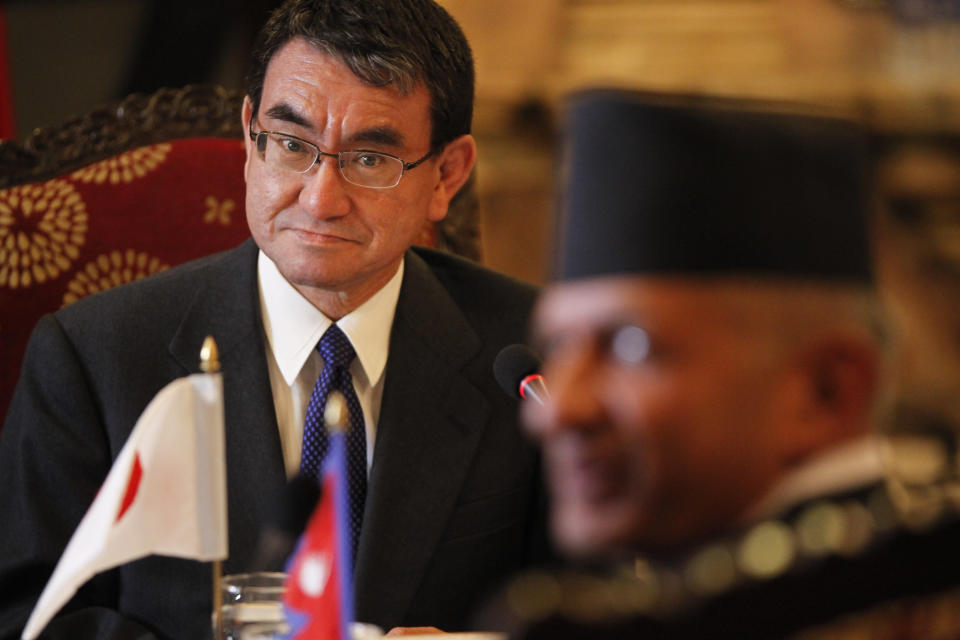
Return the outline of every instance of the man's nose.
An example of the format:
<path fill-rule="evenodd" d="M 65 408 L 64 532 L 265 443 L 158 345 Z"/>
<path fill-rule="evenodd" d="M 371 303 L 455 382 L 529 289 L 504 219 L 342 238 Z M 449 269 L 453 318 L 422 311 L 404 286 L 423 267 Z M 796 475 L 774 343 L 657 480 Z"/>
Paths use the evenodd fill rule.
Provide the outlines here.
<path fill-rule="evenodd" d="M 304 175 L 304 184 L 300 194 L 300 204 L 317 219 L 325 219 L 346 215 L 350 210 L 350 200 L 348 194 L 349 185 L 340 173 L 337 158 L 321 156 L 314 167 Z"/>
<path fill-rule="evenodd" d="M 537 439 L 545 439 L 569 429 L 583 429 L 603 421 L 602 380 L 602 370 L 592 355 L 584 353 L 571 357 L 565 357 L 562 362 L 545 362 L 544 375 L 550 390 L 550 396 L 543 405 L 533 402 L 526 402 L 524 408 L 524 422 L 527 433 Z"/>

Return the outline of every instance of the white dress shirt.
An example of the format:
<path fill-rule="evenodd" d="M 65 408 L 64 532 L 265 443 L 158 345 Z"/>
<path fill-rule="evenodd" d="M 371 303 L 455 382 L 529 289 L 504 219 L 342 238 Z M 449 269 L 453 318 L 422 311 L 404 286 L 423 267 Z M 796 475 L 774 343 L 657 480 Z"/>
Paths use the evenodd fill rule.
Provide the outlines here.
<path fill-rule="evenodd" d="M 261 251 L 258 260 L 258 285 L 264 328 L 269 375 L 287 475 L 291 477 L 299 471 L 304 423 L 307 405 L 324 362 L 315 347 L 332 321 L 306 299 L 281 275 L 274 262 Z M 359 307 L 336 322 L 349 339 L 358 355 L 349 369 L 363 414 L 366 431 L 368 471 L 371 464 L 384 383 L 384 373 L 389 350 L 390 334 L 400 290 L 404 268 L 402 261 L 397 272 L 387 284 Z"/>

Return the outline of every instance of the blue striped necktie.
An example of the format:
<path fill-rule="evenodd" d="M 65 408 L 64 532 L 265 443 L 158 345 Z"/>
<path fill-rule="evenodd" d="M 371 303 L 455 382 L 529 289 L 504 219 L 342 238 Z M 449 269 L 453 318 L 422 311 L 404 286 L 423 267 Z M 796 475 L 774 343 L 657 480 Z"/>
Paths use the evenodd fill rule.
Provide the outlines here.
<path fill-rule="evenodd" d="M 333 323 L 322 336 L 317 347 L 324 364 L 314 388 L 307 407 L 302 446 L 300 472 L 321 482 L 323 461 L 328 449 L 328 439 L 323 418 L 327 398 L 331 390 L 338 390 L 345 396 L 349 410 L 350 426 L 347 438 L 347 468 L 350 509 L 350 522 L 353 550 L 355 556 L 362 522 L 367 486 L 366 445 L 365 429 L 362 411 L 353 385 L 349 367 L 355 357 L 355 351 L 348 338 L 337 325 Z"/>

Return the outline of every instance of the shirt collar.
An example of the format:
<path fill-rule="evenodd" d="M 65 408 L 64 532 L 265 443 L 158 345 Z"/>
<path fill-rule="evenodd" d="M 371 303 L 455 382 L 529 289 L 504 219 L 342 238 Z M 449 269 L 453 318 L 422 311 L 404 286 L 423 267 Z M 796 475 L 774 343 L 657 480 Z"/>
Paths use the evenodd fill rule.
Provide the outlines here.
<path fill-rule="evenodd" d="M 873 435 L 866 435 L 829 449 L 814 456 L 789 473 L 758 503 L 748 512 L 745 521 L 753 521 L 773 516 L 814 497 L 840 493 L 877 482 L 885 475 L 880 437 Z"/>
<path fill-rule="evenodd" d="M 282 375 L 288 385 L 292 385 L 323 334 L 333 322 L 298 292 L 282 275 L 272 260 L 261 251 L 258 258 L 258 280 L 262 315 L 267 341 Z M 386 365 L 391 330 L 402 281 L 404 265 L 402 260 L 398 270 L 386 285 L 356 309 L 336 322 L 350 340 L 357 354 L 357 358 L 370 385 L 378 384 Z"/>

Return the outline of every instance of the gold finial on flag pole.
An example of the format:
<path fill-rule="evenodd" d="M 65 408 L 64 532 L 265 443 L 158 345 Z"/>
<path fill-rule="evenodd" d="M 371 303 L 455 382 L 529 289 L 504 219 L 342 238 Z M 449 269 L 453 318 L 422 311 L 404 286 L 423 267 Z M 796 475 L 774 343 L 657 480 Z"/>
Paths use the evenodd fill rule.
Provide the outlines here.
<path fill-rule="evenodd" d="M 349 409 L 344 395 L 339 390 L 331 390 L 328 395 L 323 415 L 324 421 L 329 431 L 337 433 L 345 433 L 349 427 Z"/>
<path fill-rule="evenodd" d="M 213 619 L 216 639 L 219 640 L 222 629 L 222 608 L 223 600 L 221 584 L 222 578 L 222 563 L 221 559 L 214 559 L 212 565 L 212 585 Z M 200 370 L 205 373 L 216 373 L 220 371 L 220 366 L 218 349 L 214 338 L 208 335 L 203 342 L 200 352 Z"/>
<path fill-rule="evenodd" d="M 212 336 L 207 336 L 204 341 L 200 353 L 200 370 L 206 373 L 215 373 L 220 371 L 220 366 L 218 350 L 216 343 Z"/>

